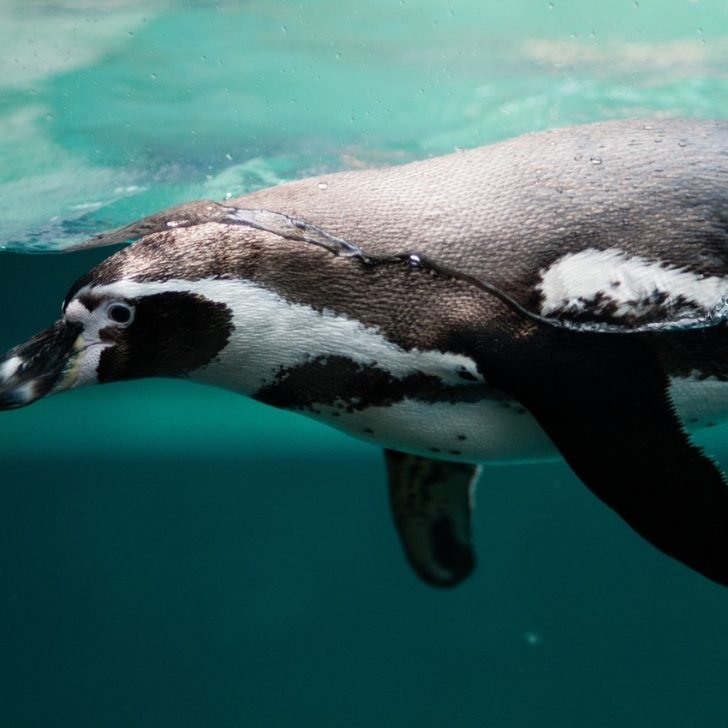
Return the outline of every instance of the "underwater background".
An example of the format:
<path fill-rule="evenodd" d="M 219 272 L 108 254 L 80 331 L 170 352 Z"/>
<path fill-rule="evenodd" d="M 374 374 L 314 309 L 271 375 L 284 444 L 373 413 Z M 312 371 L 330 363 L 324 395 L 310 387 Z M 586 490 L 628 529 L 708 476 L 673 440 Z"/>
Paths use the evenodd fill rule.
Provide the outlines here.
<path fill-rule="evenodd" d="M 436 590 L 418 581 L 405 562 L 389 514 L 381 452 L 315 423 L 202 385 L 159 380 L 77 390 L 0 416 L 0 727 L 375 726 L 724 726 L 728 715 L 728 591 L 657 552 L 593 497 L 562 464 L 487 467 L 481 481 L 475 525 L 479 565 L 471 579 L 454 590 Z M 183 200 L 232 196 L 290 179 L 340 169 L 404 162 L 554 126 L 613 118 L 728 117 L 728 0 L 616 0 L 599 4 L 578 0 L 434 0 L 174 2 L 0 0 L 0 283 L 0 349 L 7 349 L 53 321 L 69 284 L 111 250 L 64 255 L 23 255 L 58 248 Z M 727 433 L 718 427 L 705 440 L 719 457 Z"/>

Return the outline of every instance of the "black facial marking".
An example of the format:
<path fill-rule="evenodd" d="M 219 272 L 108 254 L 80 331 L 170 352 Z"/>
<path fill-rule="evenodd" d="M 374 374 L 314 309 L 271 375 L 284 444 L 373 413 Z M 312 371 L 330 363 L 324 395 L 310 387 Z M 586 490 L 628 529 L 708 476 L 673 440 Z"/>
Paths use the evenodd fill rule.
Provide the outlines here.
<path fill-rule="evenodd" d="M 98 369 L 99 382 L 155 376 L 183 376 L 195 369 L 211 362 L 225 346 L 233 329 L 231 311 L 225 304 L 214 302 L 195 294 L 179 292 L 167 292 L 136 299 L 134 322 L 126 329 L 110 326 L 100 332 L 103 340 L 115 342 L 102 352 Z"/>
<path fill-rule="evenodd" d="M 89 311 L 95 310 L 101 301 L 98 297 L 88 294 L 82 294 L 78 299 L 81 304 Z M 67 304 L 70 300 L 70 298 L 67 298 L 64 304 L 64 309 Z"/>

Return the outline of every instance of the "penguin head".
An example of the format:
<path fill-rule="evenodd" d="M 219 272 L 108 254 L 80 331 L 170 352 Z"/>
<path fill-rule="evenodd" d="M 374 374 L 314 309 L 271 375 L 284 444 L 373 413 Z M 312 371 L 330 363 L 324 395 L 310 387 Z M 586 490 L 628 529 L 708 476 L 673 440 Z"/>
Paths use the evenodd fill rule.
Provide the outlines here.
<path fill-rule="evenodd" d="M 399 282 L 406 284 L 410 302 L 417 301 L 410 265 L 373 266 L 352 255 L 336 255 L 326 246 L 288 238 L 252 227 L 214 222 L 153 232 L 106 259 L 72 285 L 64 301 L 60 320 L 0 358 L 0 410 L 25 406 L 47 395 L 91 384 L 151 377 L 185 377 L 253 396 L 285 370 L 340 345 L 345 349 L 366 320 L 375 329 L 389 321 L 387 302 L 400 297 Z M 379 302 L 370 320 L 371 301 Z M 422 344 L 418 331 L 413 347 Z M 397 330 L 406 337 L 407 325 Z"/>
<path fill-rule="evenodd" d="M 61 318 L 51 326 L 7 352 L 0 362 L 0 410 L 25 406 L 44 396 L 84 385 L 147 377 L 182 377 L 207 364 L 225 347 L 232 330 L 232 313 L 225 303 L 209 299 L 202 293 L 187 289 L 185 280 L 132 280 L 120 266 L 108 265 L 118 256 L 113 256 L 76 282 L 63 302 Z"/>

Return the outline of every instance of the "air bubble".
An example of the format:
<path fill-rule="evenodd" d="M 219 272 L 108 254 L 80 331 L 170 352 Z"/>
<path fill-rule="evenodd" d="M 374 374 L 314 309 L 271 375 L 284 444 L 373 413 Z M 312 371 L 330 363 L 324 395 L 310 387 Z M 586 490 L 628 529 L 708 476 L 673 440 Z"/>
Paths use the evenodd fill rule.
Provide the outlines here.
<path fill-rule="evenodd" d="M 720 322 L 725 321 L 728 316 L 728 296 L 722 296 L 720 302 L 713 306 L 708 315 L 708 320 L 715 322 Z"/>

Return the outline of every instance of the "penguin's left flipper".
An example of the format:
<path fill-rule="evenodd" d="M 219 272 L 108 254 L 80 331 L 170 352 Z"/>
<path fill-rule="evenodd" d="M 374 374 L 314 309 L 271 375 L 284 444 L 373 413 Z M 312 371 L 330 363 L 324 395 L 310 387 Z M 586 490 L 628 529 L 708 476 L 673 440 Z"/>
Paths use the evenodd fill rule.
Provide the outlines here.
<path fill-rule="evenodd" d="M 441 461 L 391 450 L 384 450 L 389 480 L 390 501 L 396 526 L 408 560 L 419 576 L 432 585 L 446 587 L 459 583 L 471 573 L 475 563 L 471 538 L 471 519 L 474 491 L 480 468 L 476 465 Z"/>
<path fill-rule="evenodd" d="M 503 388 L 523 403 L 535 417 L 580 479 L 602 500 L 621 515 L 631 527 L 658 548 L 720 584 L 728 585 L 728 487 L 723 473 L 701 450 L 690 442 L 669 396 L 670 381 L 648 338 L 643 336 L 542 331 L 529 339 L 527 348 L 513 338 L 505 349 L 512 348 L 506 362 L 491 366 L 492 383 Z M 488 357 L 483 353 L 482 367 L 488 377 Z"/>

